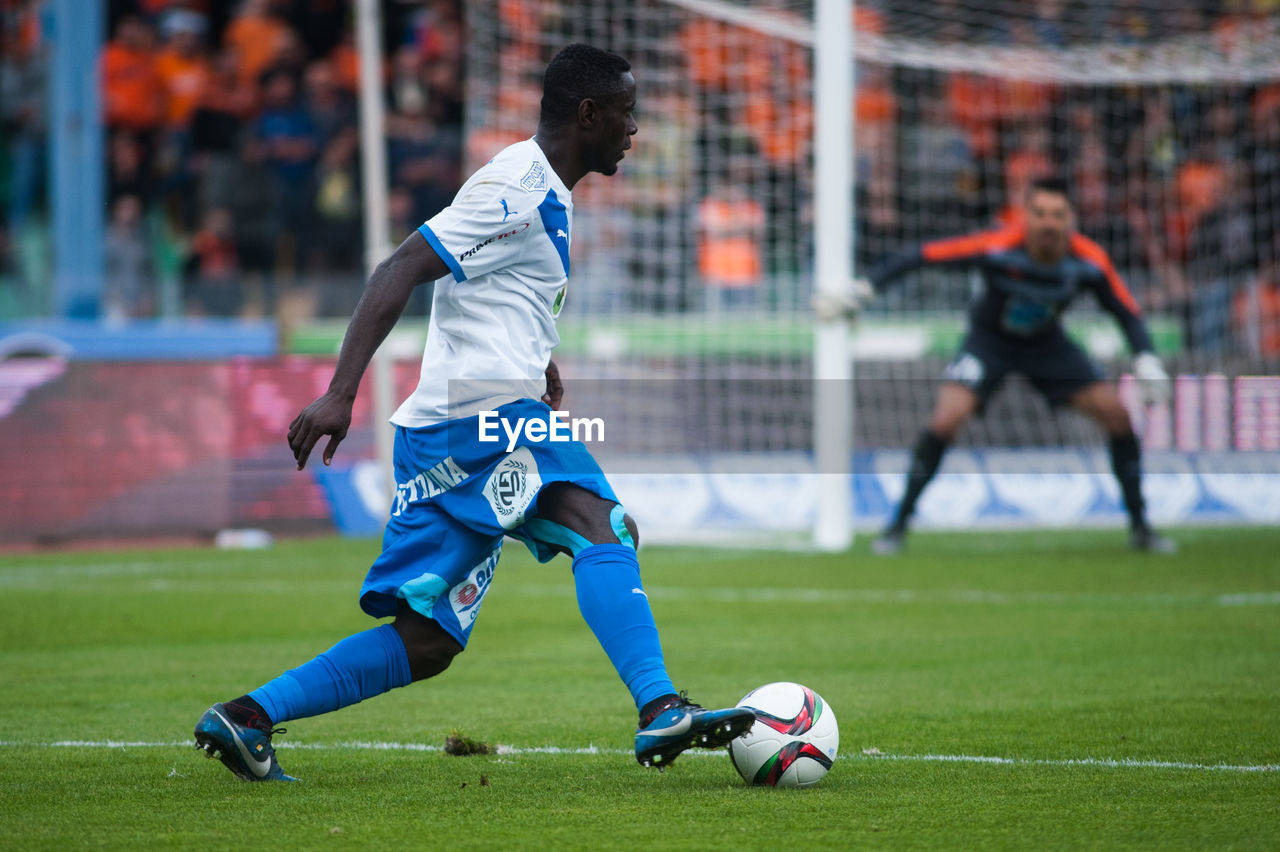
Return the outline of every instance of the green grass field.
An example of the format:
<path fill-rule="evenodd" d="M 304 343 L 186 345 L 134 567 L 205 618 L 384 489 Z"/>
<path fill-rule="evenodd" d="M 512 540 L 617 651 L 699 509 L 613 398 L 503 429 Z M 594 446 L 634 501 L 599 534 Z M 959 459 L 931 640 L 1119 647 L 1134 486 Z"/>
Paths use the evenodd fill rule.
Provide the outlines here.
<path fill-rule="evenodd" d="M 355 593 L 376 542 L 336 540 L 285 543 L 266 553 L 195 550 L 17 555 L 0 558 L 0 849 L 110 848 L 719 848 L 1279 848 L 1280 844 L 1280 533 L 1274 530 L 1181 530 L 1182 556 L 1170 559 L 1128 553 L 1121 532 L 919 535 L 903 558 L 876 560 L 861 545 L 847 556 L 650 548 L 641 561 L 674 679 L 702 704 L 727 705 L 766 681 L 795 679 L 820 691 L 841 720 L 841 756 L 826 779 L 808 791 L 746 788 L 723 753 L 688 753 L 664 774 L 638 767 L 629 751 L 635 719 L 628 695 L 577 613 L 568 563 L 539 565 L 510 543 L 467 650 L 444 675 L 325 717 L 295 721 L 279 741 L 282 764 L 301 784 L 246 784 L 187 745 L 195 719 L 210 703 L 238 695 L 372 623 L 356 606 Z M 501 755 L 461 758 L 439 750 L 453 728 L 512 749 Z"/>

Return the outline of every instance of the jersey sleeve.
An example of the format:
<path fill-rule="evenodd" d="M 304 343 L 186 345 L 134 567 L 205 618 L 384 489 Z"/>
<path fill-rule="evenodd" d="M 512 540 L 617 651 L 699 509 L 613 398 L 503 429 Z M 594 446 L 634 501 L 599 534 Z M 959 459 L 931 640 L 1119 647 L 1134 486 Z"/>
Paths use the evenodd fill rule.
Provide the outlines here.
<path fill-rule="evenodd" d="M 877 291 L 882 291 L 900 276 L 921 266 L 933 264 L 964 266 L 978 263 L 984 256 L 1010 248 L 1020 240 L 1020 235 L 1009 228 L 935 240 L 925 242 L 892 256 L 870 273 L 870 281 Z"/>
<path fill-rule="evenodd" d="M 518 261 L 527 241 L 532 225 L 531 217 L 535 211 L 531 195 L 523 191 L 513 192 L 505 182 L 480 180 L 465 188 L 452 203 L 417 229 L 446 264 L 456 281 L 461 282 L 513 264 Z"/>
<path fill-rule="evenodd" d="M 896 280 L 903 275 L 925 264 L 921 251 L 921 246 L 917 245 L 891 255 L 877 266 L 868 274 L 868 279 L 877 292 L 883 292 Z"/>
<path fill-rule="evenodd" d="M 1143 319 L 1140 307 L 1104 250 L 1095 243 L 1077 235 L 1073 242 L 1072 248 L 1095 269 L 1096 274 L 1090 278 L 1090 283 L 1101 306 L 1115 317 L 1122 329 L 1133 353 L 1153 351 L 1153 344 Z"/>

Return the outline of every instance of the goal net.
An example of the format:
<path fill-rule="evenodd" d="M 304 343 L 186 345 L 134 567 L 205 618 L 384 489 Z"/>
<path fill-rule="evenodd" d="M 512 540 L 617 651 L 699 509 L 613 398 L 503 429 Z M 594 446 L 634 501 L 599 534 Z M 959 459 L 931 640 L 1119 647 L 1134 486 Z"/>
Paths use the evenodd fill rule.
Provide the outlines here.
<path fill-rule="evenodd" d="M 855 4 L 856 90 L 854 96 L 855 268 L 862 273 L 891 253 L 924 240 L 985 229 L 1013 220 L 1028 182 L 1051 173 L 1070 179 L 1081 231 L 1104 246 L 1142 305 L 1161 354 L 1182 377 L 1172 406 L 1141 411 L 1128 378 L 1120 383 L 1149 449 L 1193 451 L 1280 449 L 1280 402 L 1273 382 L 1280 346 L 1280 14 L 1269 4 L 1086 0 L 881 0 Z M 668 513 L 700 472 L 746 471 L 771 483 L 812 472 L 813 316 L 809 309 L 815 236 L 828 226 L 814 217 L 813 4 L 786 0 L 480 0 L 468 3 L 466 168 L 476 168 L 503 146 L 529 136 L 538 112 L 541 70 L 560 47 L 581 40 L 616 51 L 631 61 L 639 87 L 638 134 L 616 177 L 589 176 L 576 187 L 571 282 L 559 326 L 570 407 L 606 411 L 615 429 L 605 451 L 623 460 L 606 469 L 640 478 L 668 474 L 656 503 Z M 927 269 L 907 276 L 859 318 L 851 338 L 859 465 L 901 471 L 901 453 L 874 460 L 865 454 L 909 447 L 931 408 L 938 378 L 963 334 L 965 308 L 979 282 L 963 271 Z M 973 449 L 1095 447 L 1101 442 L 1096 426 L 1071 413 L 1051 412 L 1026 385 L 1014 379 L 959 441 Z M 1068 330 L 1117 377 L 1127 371 L 1127 349 L 1115 323 L 1085 298 L 1068 315 Z M 778 499 L 754 510 L 736 486 L 714 486 L 712 516 L 762 528 L 788 526 L 814 507 Z"/>

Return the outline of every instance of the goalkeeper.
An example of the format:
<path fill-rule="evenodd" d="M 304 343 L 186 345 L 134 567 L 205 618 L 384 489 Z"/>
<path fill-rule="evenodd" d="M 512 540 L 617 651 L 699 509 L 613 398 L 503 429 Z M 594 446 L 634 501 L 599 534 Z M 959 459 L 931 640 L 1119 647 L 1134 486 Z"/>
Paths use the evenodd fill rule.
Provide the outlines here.
<path fill-rule="evenodd" d="M 907 272 L 929 263 L 977 268 L 986 284 L 970 306 L 968 332 L 957 356 L 946 369 L 930 421 L 914 445 L 904 496 L 887 528 L 872 546 L 875 553 L 890 554 L 901 551 L 909 521 L 922 492 L 937 470 L 945 452 L 969 417 L 979 412 L 1007 374 L 1015 371 L 1027 377 L 1052 405 L 1070 404 L 1096 421 L 1108 435 L 1110 458 L 1130 521 L 1130 544 L 1135 550 L 1176 553 L 1176 543 L 1152 530 L 1146 519 L 1141 484 L 1140 448 L 1129 417 L 1114 387 L 1064 331 L 1058 316 L 1081 291 L 1090 291 L 1121 325 L 1134 355 L 1134 370 L 1144 404 L 1168 400 L 1169 378 L 1155 353 L 1137 304 L 1102 248 L 1076 231 L 1066 181 L 1047 177 L 1033 182 L 1025 199 L 1024 224 L 989 232 L 932 241 L 889 258 L 865 281 L 858 281 L 841 297 L 820 299 L 815 305 L 823 319 L 858 309 L 860 303 Z"/>

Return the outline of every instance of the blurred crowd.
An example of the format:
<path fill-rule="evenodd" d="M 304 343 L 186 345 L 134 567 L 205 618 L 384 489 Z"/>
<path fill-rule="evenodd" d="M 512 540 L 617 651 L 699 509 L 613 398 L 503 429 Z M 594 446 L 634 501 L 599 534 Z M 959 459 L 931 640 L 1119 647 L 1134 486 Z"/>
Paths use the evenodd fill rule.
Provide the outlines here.
<path fill-rule="evenodd" d="M 955 210 L 952 220 L 1011 223 L 1019 217 L 1018 203 L 1031 179 L 1055 172 L 1071 181 L 1080 230 L 1102 244 L 1147 308 L 1179 317 L 1187 343 L 1205 353 L 1251 352 L 1280 357 L 1280 91 L 1280 77 L 1247 84 L 1052 84 L 970 74 L 864 68 L 858 95 L 860 200 L 865 207 L 859 235 L 867 251 L 938 234 L 939 217 L 902 215 L 908 210 Z M 966 15 L 953 0 L 933 4 L 946 23 L 930 33 L 941 52 L 984 35 L 995 45 L 1048 52 L 1088 43 L 1130 48 L 1154 70 L 1176 80 L 1181 69 L 1159 65 L 1176 61 L 1247 65 L 1255 52 L 1273 64 L 1280 37 L 1280 3 L 1270 0 L 1160 4 L 1133 0 L 1093 6 L 1093 15 L 1071 0 L 1034 0 L 1018 16 L 1009 2 L 1004 14 Z M 1188 46 L 1167 56 L 1142 51 L 1156 43 Z M 871 15 L 862 23 L 871 28 L 881 25 Z M 892 2 L 885 19 L 893 27 Z"/>
<path fill-rule="evenodd" d="M 1204 352 L 1280 353 L 1280 78 L 1234 83 L 1049 82 L 973 73 L 953 59 L 976 47 L 1048 52 L 1100 44 L 1132 49 L 1186 43 L 1221 59 L 1280 44 L 1280 0 L 1114 0 L 858 0 L 854 24 L 862 39 L 890 36 L 929 39 L 937 61 L 915 62 L 880 56 L 859 62 L 855 99 L 858 263 L 863 268 L 911 242 L 1015 221 L 1026 184 L 1052 172 L 1071 180 L 1081 230 L 1103 244 L 1147 309 L 1181 318 L 1185 341 Z M 585 182 L 574 194 L 584 211 L 575 243 L 599 248 L 575 264 L 576 302 L 605 310 L 728 310 L 769 307 L 768 282 L 805 276 L 812 243 L 812 56 L 807 45 L 684 11 L 658 0 L 498 0 L 471 38 L 479 46 L 468 71 L 476 108 L 463 135 L 463 29 L 461 0 L 384 1 L 392 233 L 397 239 L 447 203 L 465 175 L 505 144 L 527 137 L 537 114 L 541 71 L 559 43 L 572 39 L 636 45 L 630 57 L 642 80 L 639 141 L 617 181 Z M 183 310 L 192 315 L 270 315 L 291 297 L 315 314 L 343 314 L 353 298 L 351 276 L 363 265 L 355 94 L 357 71 L 349 0 L 111 0 L 110 39 L 100 59 L 107 128 L 109 314 L 154 316 L 158 279 L 180 280 Z M 38 0 L 2 0 L 6 208 L 0 258 L 20 256 L 17 237 L 41 203 L 45 111 Z M 782 25 L 805 3 L 763 1 L 760 5 Z M 887 307 L 939 306 L 917 290 Z M 647 287 L 644 300 L 622 294 L 621 280 Z M 680 282 L 673 293 L 654 282 Z"/>
<path fill-rule="evenodd" d="M 854 104 L 858 267 L 865 269 L 912 242 L 1015 222 L 1027 184 L 1039 175 L 1060 174 L 1071 181 L 1081 230 L 1103 244 L 1148 311 L 1177 317 L 1184 342 L 1204 352 L 1280 355 L 1280 76 L 1253 75 L 1252 56 L 1274 69 L 1280 36 L 1280 0 L 1184 0 L 1171 4 L 1147 0 L 858 0 L 853 19 L 860 43 Z M 581 264 L 572 309 L 657 311 L 795 309 L 804 305 L 815 224 L 812 210 L 814 114 L 811 47 L 793 36 L 809 27 L 808 3 L 758 1 L 759 19 L 747 27 L 650 0 L 596 4 L 583 0 L 496 0 L 497 19 L 471 35 L 478 45 L 471 81 L 486 114 L 471 122 L 467 156 L 475 165 L 525 130 L 537 103 L 537 75 L 549 57 L 544 33 L 631 44 L 641 86 L 638 140 L 617 180 L 585 183 L 574 194 L 592 243 L 607 246 Z M 917 276 L 877 306 L 889 311 L 958 310 L 969 294 L 949 276 Z M 1102 44 L 1114 51 L 1095 76 L 1075 59 L 1073 82 L 1016 74 L 1015 64 Z M 1187 83 L 1180 63 L 1234 68 L 1210 83 Z M 971 70 L 982 57 L 998 59 L 994 75 Z M 1143 67 L 1128 80 L 1115 66 L 1126 61 Z M 929 48 L 914 55 L 901 47 L 904 38 Z"/>
<path fill-rule="evenodd" d="M 107 172 L 106 291 L 102 311 L 106 316 L 143 317 L 156 315 L 163 281 L 172 281 L 186 315 L 271 316 L 292 299 L 304 313 L 341 313 L 358 295 L 363 263 L 357 111 L 358 64 L 350 0 L 110 0 L 109 37 L 99 58 Z M 458 189 L 462 124 L 462 14 L 459 0 L 430 0 L 411 3 L 384 3 L 386 126 L 392 234 L 402 235 L 422 220 L 420 211 L 442 208 Z M 9 203 L 3 218 L 11 255 L 21 250 L 13 244 L 43 203 L 46 83 L 43 0 L 3 0 L 5 84 L 17 98 L 5 97 Z"/>
<path fill-rule="evenodd" d="M 1148 309 L 1178 317 L 1186 343 L 1203 352 L 1250 352 L 1280 357 L 1280 79 L 1251 85 L 1061 84 L 863 61 L 858 66 L 855 102 L 858 265 L 865 270 L 892 252 L 917 241 L 1017 222 L 1027 186 L 1036 177 L 1057 174 L 1071 181 L 1080 230 L 1102 243 Z M 1172 4 L 1169 14 L 1152 3 L 1114 2 L 1107 14 L 1089 13 L 1062 0 L 1039 0 L 1000 12 L 997 3 L 932 2 L 929 16 L 919 15 L 920 0 L 859 4 L 855 24 L 863 38 L 907 33 L 932 39 L 942 67 L 977 43 L 1047 52 L 1082 42 L 1140 46 L 1160 39 L 1204 39 L 1204 49 L 1228 54 L 1247 36 L 1272 47 L 1280 40 L 1280 3 Z M 697 19 L 679 33 L 691 76 L 699 84 L 700 114 L 716 117 L 698 133 L 713 137 L 721 170 L 733 170 L 734 149 L 768 164 L 761 195 L 766 221 L 786 222 L 808 183 L 813 119 L 805 48 L 719 23 Z M 929 296 L 915 293 L 897 304 L 930 307 Z M 769 266 L 767 229 L 761 229 L 762 265 Z M 745 65 L 729 55 L 755 57 Z M 711 186 L 710 199 L 726 191 Z"/>

